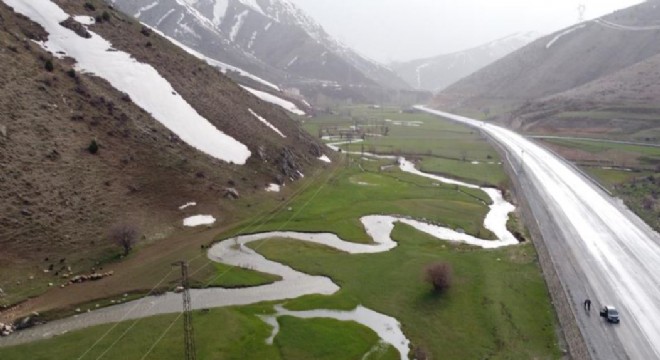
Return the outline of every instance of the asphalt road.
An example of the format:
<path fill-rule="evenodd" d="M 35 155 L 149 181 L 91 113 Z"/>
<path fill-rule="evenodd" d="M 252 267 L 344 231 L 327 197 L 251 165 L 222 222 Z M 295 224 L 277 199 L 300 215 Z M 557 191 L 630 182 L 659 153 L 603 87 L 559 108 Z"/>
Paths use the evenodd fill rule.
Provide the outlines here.
<path fill-rule="evenodd" d="M 619 200 L 608 195 L 563 160 L 531 141 L 509 130 L 469 118 L 420 107 L 420 109 L 439 116 L 480 128 L 507 149 L 514 169 L 521 183 L 525 195 L 542 234 L 575 316 L 593 359 L 660 359 L 660 236 L 634 214 Z M 620 311 L 621 323 L 617 325 L 608 324 L 597 312 L 602 305 L 613 305 Z M 583 302 L 587 297 L 593 301 L 591 312 L 584 311 Z"/>

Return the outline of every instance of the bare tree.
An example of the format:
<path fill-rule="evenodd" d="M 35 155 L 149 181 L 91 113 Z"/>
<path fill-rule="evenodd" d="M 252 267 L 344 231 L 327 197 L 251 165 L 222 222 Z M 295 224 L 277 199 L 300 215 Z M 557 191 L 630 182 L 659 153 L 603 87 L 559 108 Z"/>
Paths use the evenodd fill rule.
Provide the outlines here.
<path fill-rule="evenodd" d="M 114 243 L 123 248 L 125 257 L 131 251 L 139 236 L 138 228 L 134 225 L 122 223 L 114 226 L 110 231 L 109 236 L 110 240 Z"/>
<path fill-rule="evenodd" d="M 448 263 L 440 262 L 428 266 L 425 270 L 425 280 L 433 286 L 435 292 L 442 292 L 446 290 L 451 287 L 452 281 L 452 275 L 453 273 L 451 265 Z"/>

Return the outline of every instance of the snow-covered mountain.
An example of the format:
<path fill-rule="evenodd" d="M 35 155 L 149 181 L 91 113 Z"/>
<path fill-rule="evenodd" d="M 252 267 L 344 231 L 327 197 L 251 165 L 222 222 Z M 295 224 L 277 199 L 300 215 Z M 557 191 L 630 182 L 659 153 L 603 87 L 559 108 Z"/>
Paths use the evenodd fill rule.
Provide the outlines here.
<path fill-rule="evenodd" d="M 533 32 L 525 32 L 511 35 L 474 48 L 449 54 L 440 55 L 435 57 L 394 64 L 392 66 L 396 73 L 415 88 L 432 91 L 440 91 L 457 81 L 469 75 L 524 46 L 538 38 L 540 34 Z"/>
<path fill-rule="evenodd" d="M 318 84 L 373 86 L 401 89 L 410 87 L 389 69 L 365 58 L 330 37 L 321 26 L 294 5 L 286 0 L 107 0 L 120 9 L 208 57 L 229 65 L 229 69 L 236 68 L 284 88 Z"/>

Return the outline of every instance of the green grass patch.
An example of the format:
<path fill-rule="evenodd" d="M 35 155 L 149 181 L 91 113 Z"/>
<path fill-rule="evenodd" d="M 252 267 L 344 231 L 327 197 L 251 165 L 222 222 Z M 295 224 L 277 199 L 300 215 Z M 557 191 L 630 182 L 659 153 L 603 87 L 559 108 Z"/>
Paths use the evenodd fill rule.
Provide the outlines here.
<path fill-rule="evenodd" d="M 271 335 L 271 328 L 256 315 L 272 314 L 272 307 L 268 305 L 255 305 L 238 308 L 211 309 L 207 312 L 195 311 L 193 317 L 198 359 L 262 359 L 266 360 L 291 359 L 358 359 L 379 344 L 379 338 L 372 330 L 356 323 L 322 319 L 303 320 L 287 317 L 280 318 L 281 328 L 274 345 L 269 345 L 264 341 Z M 36 360 L 59 359 L 76 359 L 85 354 L 84 359 L 119 359 L 123 360 L 154 359 L 162 360 L 183 358 L 183 319 L 176 314 L 159 316 L 140 320 L 97 326 L 34 343 L 0 349 L 0 356 L 6 360 L 31 359 Z M 392 347 L 387 346 L 377 352 L 369 359 L 395 359 L 399 356 Z"/>
<path fill-rule="evenodd" d="M 431 157 L 423 157 L 419 167 L 421 171 L 462 179 L 469 182 L 480 185 L 501 186 L 507 182 L 507 176 L 501 164 L 492 159 L 486 159 L 474 165 L 472 162 L 450 159 Z"/>
<path fill-rule="evenodd" d="M 397 169 L 386 172 L 364 172 L 357 168 L 353 167 L 347 169 L 341 168 L 337 174 L 329 180 L 325 179 L 297 198 L 290 206 L 291 210 L 276 214 L 260 231 L 279 230 L 287 230 L 309 232 L 332 232 L 348 241 L 367 243 L 371 241 L 359 220 L 362 216 L 378 214 L 389 215 L 406 215 L 421 219 L 425 218 L 430 221 L 456 229 L 460 228 L 471 234 L 478 235 L 485 238 L 494 238 L 492 234 L 483 227 L 483 220 L 488 211 L 489 198 L 481 190 L 469 189 L 444 184 L 402 172 Z M 364 185 L 358 184 L 363 180 L 373 185 Z"/>
<path fill-rule="evenodd" d="M 444 242 L 421 233 L 406 225 L 397 225 L 393 236 L 399 243 L 398 247 L 387 253 L 349 256 L 321 246 L 284 240 L 262 242 L 252 245 L 269 258 L 292 266 L 307 273 L 329 276 L 343 288 L 335 295 L 327 297 L 314 295 L 288 301 L 286 307 L 293 310 L 307 310 L 319 308 L 350 309 L 359 304 L 399 319 L 403 325 L 403 330 L 415 346 L 420 346 L 433 354 L 433 358 L 454 359 L 559 358 L 554 331 L 554 315 L 543 279 L 540 274 L 534 250 L 531 244 L 490 251 Z M 454 268 L 454 285 L 445 295 L 433 295 L 430 286 L 422 280 L 424 267 L 437 261 L 448 261 Z"/>
<path fill-rule="evenodd" d="M 191 278 L 191 287 L 200 288 L 214 287 L 231 288 L 236 288 L 257 286 L 269 284 L 281 280 L 281 277 L 252 270 L 213 262 L 213 263 L 205 268 Z"/>
<path fill-rule="evenodd" d="M 275 337 L 274 342 L 280 350 L 283 359 L 300 360 L 314 359 L 323 360 L 345 360 L 360 359 L 372 349 L 379 346 L 380 339 L 372 330 L 354 322 L 344 322 L 332 319 L 300 319 L 288 316 L 277 318 L 282 331 Z M 381 350 L 374 352 L 370 359 L 399 359 L 399 353 L 389 344 Z"/>

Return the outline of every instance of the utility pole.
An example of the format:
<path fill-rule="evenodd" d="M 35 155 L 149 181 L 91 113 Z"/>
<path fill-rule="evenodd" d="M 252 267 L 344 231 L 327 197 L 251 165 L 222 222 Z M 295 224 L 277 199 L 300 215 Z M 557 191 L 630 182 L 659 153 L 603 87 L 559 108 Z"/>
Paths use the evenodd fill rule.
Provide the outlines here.
<path fill-rule="evenodd" d="M 585 21 L 586 5 L 582 3 L 583 4 L 579 4 L 578 9 L 578 22 L 581 23 Z"/>
<path fill-rule="evenodd" d="M 183 293 L 182 291 L 183 299 L 184 325 L 184 336 L 185 356 L 185 360 L 196 360 L 196 354 L 194 334 L 192 319 L 191 299 L 189 290 L 188 267 L 188 263 L 184 261 L 179 261 L 172 264 L 172 266 L 180 266 L 181 270 Z"/>

